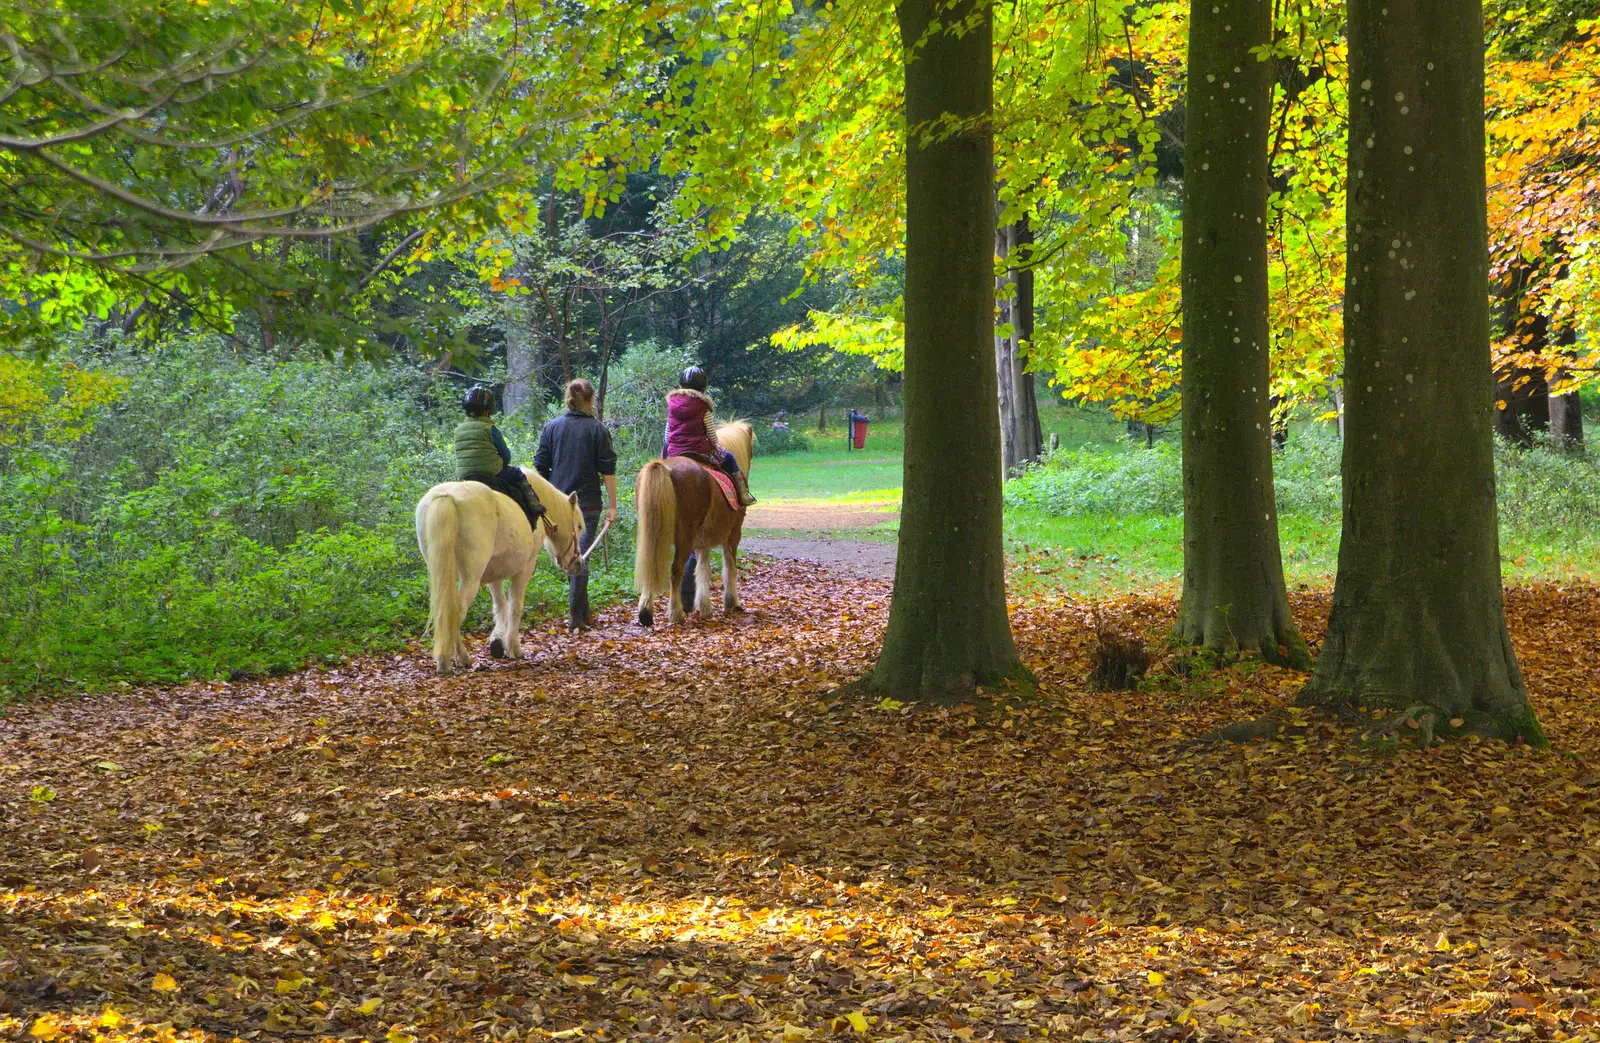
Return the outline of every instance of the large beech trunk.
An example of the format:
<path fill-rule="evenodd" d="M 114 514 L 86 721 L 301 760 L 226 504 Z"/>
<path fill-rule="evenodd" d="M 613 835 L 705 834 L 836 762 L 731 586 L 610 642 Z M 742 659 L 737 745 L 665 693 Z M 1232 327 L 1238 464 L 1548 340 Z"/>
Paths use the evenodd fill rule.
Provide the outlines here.
<path fill-rule="evenodd" d="M 1043 437 L 1037 402 L 1034 375 L 1026 369 L 1025 346 L 1031 343 L 1033 333 L 1034 277 L 1027 253 L 1033 239 L 1030 223 L 1025 216 L 1017 221 L 997 226 L 995 249 L 1002 262 L 1009 262 L 1003 274 L 997 276 L 998 307 L 995 352 L 999 392 L 1002 462 L 1008 477 L 1022 465 L 1038 458 L 1043 449 Z"/>
<path fill-rule="evenodd" d="M 1343 458 L 1343 530 L 1331 616 L 1317 671 L 1300 698 L 1310 704 L 1433 709 L 1436 719 L 1463 719 L 1471 730 L 1543 743 L 1544 738 L 1527 699 L 1505 622 L 1500 574 L 1492 446 L 1483 105 L 1483 26 L 1480 0 L 1352 0 L 1349 11 L 1351 105 L 1347 223 L 1348 255 L 1345 317 L 1347 418 Z"/>
<path fill-rule="evenodd" d="M 1266 213 L 1268 196 L 1267 141 L 1274 67 L 1251 52 L 1271 44 L 1271 0 L 1196 0 L 1191 4 L 1182 258 L 1183 308 L 1182 387 L 1183 404 L 1184 588 L 1175 635 L 1178 641 L 1227 653 L 1254 651 L 1270 662 L 1309 667 L 1308 651 L 1289 613 L 1279 543 L 1272 470 Z"/>
<path fill-rule="evenodd" d="M 870 681 L 871 687 L 904 698 L 957 701 L 971 697 L 976 686 L 1023 674 L 1009 629 L 1003 572 L 1001 460 L 994 355 L 994 217 L 991 114 L 992 105 L 991 30 L 986 6 L 965 0 L 952 8 L 932 0 L 904 0 L 896 8 L 904 51 L 907 126 L 904 416 L 905 420 L 904 490 L 894 591 L 883 647 Z M 935 17 L 945 27 L 961 24 L 965 32 L 927 31 Z M 963 122 L 954 133 L 941 124 L 946 113 Z"/>

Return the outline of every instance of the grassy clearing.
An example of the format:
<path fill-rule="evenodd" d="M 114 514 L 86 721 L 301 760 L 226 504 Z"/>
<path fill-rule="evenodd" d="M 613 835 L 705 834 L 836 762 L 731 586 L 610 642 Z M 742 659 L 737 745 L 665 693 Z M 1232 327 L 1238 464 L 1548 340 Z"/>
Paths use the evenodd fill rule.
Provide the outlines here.
<path fill-rule="evenodd" d="M 754 491 L 765 503 L 852 503 L 875 502 L 898 504 L 901 495 L 904 428 L 901 419 L 872 419 L 865 451 L 847 450 L 843 424 L 834 422 L 826 433 L 818 434 L 813 428 L 802 431 L 812 446 L 810 450 L 758 458 L 752 469 Z M 1124 425 L 1103 411 L 1064 406 L 1043 408 L 1042 422 L 1046 440 L 1054 433 L 1065 449 L 1091 448 L 1109 453 L 1123 453 L 1132 448 L 1124 437 Z"/>
<path fill-rule="evenodd" d="M 1101 411 L 1062 406 L 1044 408 L 1044 430 L 1060 437 L 1062 452 L 1046 467 L 1007 487 L 1006 542 L 1017 590 L 1054 588 L 1079 594 L 1104 595 L 1178 588 L 1182 573 L 1181 483 L 1176 430 L 1166 430 L 1152 451 L 1127 439 L 1123 424 Z M 1593 456 L 1503 449 L 1498 454 L 1504 572 L 1508 582 L 1600 578 L 1600 503 Z M 1340 520 L 1337 440 L 1315 424 L 1296 425 L 1288 451 L 1276 460 L 1283 560 L 1290 587 L 1315 588 L 1331 585 L 1337 568 Z M 903 428 L 899 421 L 872 424 L 867 452 L 846 451 L 842 431 L 808 451 L 760 459 L 755 486 L 765 503 L 851 504 L 898 501 Z M 761 535 L 887 541 L 897 538 L 896 522 L 865 528 L 763 530 Z"/>

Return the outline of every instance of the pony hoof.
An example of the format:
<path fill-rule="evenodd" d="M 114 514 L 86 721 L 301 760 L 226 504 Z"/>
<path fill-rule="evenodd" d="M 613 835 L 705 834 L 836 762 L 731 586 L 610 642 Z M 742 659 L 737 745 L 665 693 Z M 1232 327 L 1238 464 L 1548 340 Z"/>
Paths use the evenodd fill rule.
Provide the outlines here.
<path fill-rule="evenodd" d="M 653 626 L 653 611 L 649 608 L 644 608 L 639 611 L 638 620 L 642 627 L 649 628 Z"/>
<path fill-rule="evenodd" d="M 489 653 L 492 658 L 499 659 L 504 657 L 506 650 L 504 642 L 499 637 L 495 637 L 490 642 L 488 648 Z"/>

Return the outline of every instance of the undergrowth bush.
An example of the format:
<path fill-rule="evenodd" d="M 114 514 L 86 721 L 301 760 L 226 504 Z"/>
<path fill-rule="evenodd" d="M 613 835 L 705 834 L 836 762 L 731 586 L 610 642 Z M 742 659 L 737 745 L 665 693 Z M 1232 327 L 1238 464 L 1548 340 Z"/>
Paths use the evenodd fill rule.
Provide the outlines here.
<path fill-rule="evenodd" d="M 421 634 L 426 622 L 426 576 L 416 546 L 412 511 L 426 488 L 453 475 L 447 436 L 458 419 L 454 397 L 401 366 L 334 365 L 318 357 L 286 362 L 237 360 L 217 339 L 116 350 L 73 360 L 120 382 L 120 397 L 92 417 L 93 428 L 69 440 L 38 438 L 0 451 L 0 628 L 0 701 L 38 688 L 90 688 L 121 680 L 145 682 L 281 670 L 358 651 L 393 647 Z M 565 579 L 545 560 L 528 592 L 529 614 L 565 609 Z M 625 554 L 612 553 L 613 569 L 590 580 L 597 601 L 616 596 L 626 584 Z M 520 462 L 531 460 L 534 443 L 512 444 Z M 479 599 L 476 623 L 487 617 L 487 600 Z"/>
<path fill-rule="evenodd" d="M 1152 514 L 1177 516 L 1182 514 L 1181 455 L 1177 442 L 1159 442 L 1151 449 L 1140 445 L 1112 451 L 1090 449 L 1057 451 L 1006 484 L 1006 505 L 1065 516 Z M 1568 451 L 1540 443 L 1528 450 L 1497 440 L 1495 452 L 1498 502 L 1502 525 L 1524 533 L 1579 534 L 1600 529 L 1600 462 L 1592 451 Z M 1279 514 L 1315 517 L 1337 524 L 1341 510 L 1341 443 L 1331 429 L 1298 428 L 1283 451 L 1274 454 L 1274 482 Z"/>
<path fill-rule="evenodd" d="M 810 440 L 803 432 L 791 428 L 777 431 L 767 430 L 763 431 L 758 429 L 754 455 L 758 457 L 762 456 L 779 455 L 791 452 L 809 451 L 812 447 Z"/>

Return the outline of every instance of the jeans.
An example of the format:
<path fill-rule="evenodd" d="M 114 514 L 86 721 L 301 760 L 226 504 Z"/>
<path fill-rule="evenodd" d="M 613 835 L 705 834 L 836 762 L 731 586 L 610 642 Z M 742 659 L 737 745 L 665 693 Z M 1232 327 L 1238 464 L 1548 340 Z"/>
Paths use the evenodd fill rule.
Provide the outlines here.
<path fill-rule="evenodd" d="M 588 590 L 589 569 L 586 561 L 578 573 L 569 578 L 569 626 L 587 626 L 590 613 Z M 580 552 L 587 551 L 592 544 L 597 533 L 602 512 L 598 509 L 592 510 L 584 509 L 583 514 L 585 525 L 585 532 L 580 542 Z"/>

